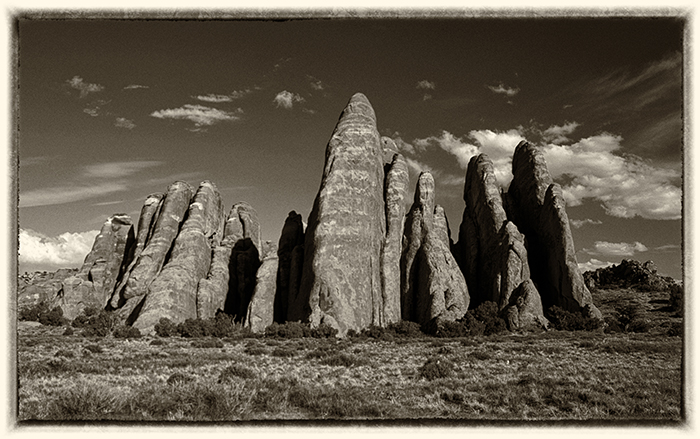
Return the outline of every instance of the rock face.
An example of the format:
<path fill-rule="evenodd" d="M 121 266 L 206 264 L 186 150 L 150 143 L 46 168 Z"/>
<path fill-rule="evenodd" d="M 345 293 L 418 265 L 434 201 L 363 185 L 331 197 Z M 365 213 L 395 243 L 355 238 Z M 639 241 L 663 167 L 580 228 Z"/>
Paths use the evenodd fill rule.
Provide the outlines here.
<path fill-rule="evenodd" d="M 144 249 L 140 254 L 129 275 L 121 295 L 121 299 L 126 300 L 145 295 L 150 285 L 163 267 L 175 239 L 180 229 L 180 225 L 189 207 L 192 196 L 193 189 L 188 183 L 179 181 L 172 184 L 168 189 L 163 200 L 148 240 Z"/>
<path fill-rule="evenodd" d="M 309 319 L 314 326 L 325 322 L 337 328 L 342 336 L 348 329 L 359 330 L 381 320 L 377 312 L 382 309 L 381 268 L 380 256 L 385 227 L 385 217 L 383 196 L 384 178 L 382 152 L 374 111 L 366 97 L 359 93 L 352 97 L 343 112 L 326 149 L 326 158 L 321 186 L 310 215 L 305 241 L 305 259 L 299 301 L 292 306 L 290 318 Z"/>
<path fill-rule="evenodd" d="M 513 223 L 508 220 L 494 172 L 492 163 L 483 153 L 472 158 L 469 163 L 465 181 L 464 200 L 466 205 L 460 229 L 458 250 L 462 268 L 475 306 L 486 301 L 494 301 L 502 309 L 508 304 L 511 294 L 524 281 L 530 278 L 530 273 L 524 237 Z"/>
<path fill-rule="evenodd" d="M 270 253 L 262 262 L 257 272 L 256 277 L 255 288 L 249 304 L 245 321 L 245 327 L 256 333 L 263 333 L 266 327 L 273 323 L 274 319 L 276 284 L 278 269 L 278 256 L 274 253 Z"/>
<path fill-rule="evenodd" d="M 628 288 L 633 287 L 644 290 L 662 290 L 666 289 L 671 285 L 675 284 L 674 278 L 661 276 L 657 274 L 657 269 L 653 261 L 647 261 L 643 263 L 633 260 L 624 259 L 619 264 L 610 266 L 587 272 L 583 274 L 587 287 L 592 288 Z"/>
<path fill-rule="evenodd" d="M 287 321 L 287 311 L 291 297 L 297 297 L 302 272 L 304 236 L 304 228 L 302 216 L 291 210 L 284 224 L 278 244 L 278 268 L 276 282 L 276 293 L 274 301 L 274 321 L 280 323 Z M 301 253 L 301 260 L 299 260 L 299 255 L 297 255 L 297 261 L 293 265 L 293 256 L 296 249 L 296 253 Z"/>
<path fill-rule="evenodd" d="M 188 214 L 174 242 L 170 258 L 156 278 L 150 285 L 141 310 L 133 326 L 148 332 L 163 316 L 175 321 L 180 321 L 197 317 L 196 296 L 197 287 L 201 279 L 205 278 L 210 268 L 212 246 L 217 244 L 223 228 L 222 202 L 218 191 L 214 185 L 209 182 L 203 182 L 195 195 L 193 202 L 189 205 Z"/>
<path fill-rule="evenodd" d="M 463 275 L 450 250 L 446 219 L 442 207 L 435 206 L 434 193 L 435 186 L 432 175 L 424 171 L 419 177 L 415 194 L 414 203 L 408 214 L 404 234 L 404 246 L 401 263 L 402 318 L 425 325 L 441 321 L 459 319 L 466 313 L 470 300 L 467 285 Z"/>
<path fill-rule="evenodd" d="M 401 320 L 401 267 L 402 239 L 406 210 L 405 201 L 409 180 L 408 170 L 405 159 L 400 154 L 395 153 L 386 173 L 384 188 L 384 193 L 386 217 L 386 230 L 381 255 L 382 305 L 379 324 L 383 326 L 391 323 L 395 323 Z"/>
<path fill-rule="evenodd" d="M 572 237 L 560 187 L 552 181 L 543 155 L 537 148 L 523 140 L 516 148 L 513 159 L 513 180 L 508 191 L 509 216 L 526 237 L 528 242 L 528 257 L 532 279 L 541 295 L 543 305 L 545 309 L 555 305 L 572 312 L 578 312 L 585 308 L 592 310 L 592 316 L 600 318 L 600 312 L 593 305 L 592 298 L 578 269 Z"/>

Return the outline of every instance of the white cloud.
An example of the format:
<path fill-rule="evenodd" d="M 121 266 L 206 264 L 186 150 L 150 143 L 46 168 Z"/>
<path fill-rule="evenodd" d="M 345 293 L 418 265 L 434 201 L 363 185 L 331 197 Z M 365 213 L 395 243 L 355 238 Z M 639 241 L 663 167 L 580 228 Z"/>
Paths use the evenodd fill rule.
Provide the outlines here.
<path fill-rule="evenodd" d="M 157 161 L 126 161 L 124 162 L 110 162 L 93 164 L 84 166 L 82 170 L 83 176 L 89 178 L 98 178 L 102 179 L 115 178 L 123 178 L 145 169 L 162 165 L 165 162 Z"/>
<path fill-rule="evenodd" d="M 571 180 L 562 187 L 567 204 L 572 206 L 581 205 L 585 199 L 594 199 L 602 202 L 606 213 L 612 216 L 627 218 L 638 216 L 649 219 L 679 219 L 681 215 L 681 189 L 670 182 L 680 177 L 678 171 L 671 169 L 656 168 L 640 158 L 632 155 L 619 156 L 613 153 L 621 148 L 621 137 L 605 133 L 584 139 L 572 145 L 557 145 L 551 144 L 544 147 L 543 151 L 550 173 L 554 179 L 568 176 Z"/>
<path fill-rule="evenodd" d="M 135 84 L 131 84 L 133 85 L 128 85 L 124 87 L 124 90 L 143 89 L 148 89 L 149 87 L 147 86 Z"/>
<path fill-rule="evenodd" d="M 41 264 L 52 265 L 58 268 L 69 268 L 80 267 L 91 249 L 95 238 L 99 232 L 98 230 L 76 233 L 67 232 L 55 237 L 49 237 L 29 229 L 20 229 L 19 238 L 19 254 L 18 261 L 22 264 Z"/>
<path fill-rule="evenodd" d="M 422 80 L 417 83 L 417 84 L 416 88 L 420 89 L 429 90 L 433 90 L 436 88 L 436 84 L 433 82 L 426 80 Z"/>
<path fill-rule="evenodd" d="M 307 78 L 310 82 L 310 86 L 315 90 L 320 91 L 324 90 L 326 86 L 325 85 L 322 81 L 310 75 L 307 75 Z"/>
<path fill-rule="evenodd" d="M 298 94 L 292 93 L 286 90 L 284 90 L 276 95 L 273 101 L 278 108 L 282 107 L 286 109 L 291 109 L 294 103 L 300 103 L 306 100 Z"/>
<path fill-rule="evenodd" d="M 585 263 L 578 263 L 578 267 L 580 272 L 593 271 L 598 270 L 596 269 L 607 267 L 614 264 L 611 262 L 605 261 L 601 261 L 597 259 L 591 259 Z"/>
<path fill-rule="evenodd" d="M 605 241 L 595 241 L 593 249 L 584 249 L 583 251 L 589 254 L 596 255 L 620 257 L 632 256 L 636 253 L 645 252 L 649 249 L 643 244 L 639 242 L 629 243 L 613 243 Z"/>
<path fill-rule="evenodd" d="M 118 117 L 115 121 L 114 126 L 121 128 L 125 128 L 130 130 L 134 128 L 136 126 L 132 119 L 130 120 L 122 117 Z"/>
<path fill-rule="evenodd" d="M 586 225 L 601 225 L 603 221 L 588 219 L 578 220 L 574 219 L 570 219 L 569 221 L 574 228 L 578 229 Z"/>
<path fill-rule="evenodd" d="M 75 76 L 71 79 L 66 81 L 69 85 L 71 87 L 79 91 L 81 98 L 85 97 L 90 93 L 100 92 L 100 91 L 104 90 L 104 86 L 97 84 L 88 83 L 84 82 L 83 77 Z"/>
<path fill-rule="evenodd" d="M 43 188 L 32 190 L 25 192 L 20 192 L 19 208 L 42 206 L 63 204 L 105 195 L 126 190 L 127 186 L 125 182 L 100 182 L 93 184 L 79 183 L 73 186 L 63 186 Z"/>
<path fill-rule="evenodd" d="M 509 97 L 515 96 L 519 93 L 520 89 L 516 87 L 517 88 L 508 87 L 503 84 L 504 83 L 499 83 L 499 85 L 495 86 L 487 86 L 491 91 L 497 94 L 503 94 Z"/>
<path fill-rule="evenodd" d="M 204 95 L 192 96 L 192 98 L 207 102 L 216 103 L 229 102 L 233 101 L 233 97 L 228 95 L 212 94 L 207 94 L 209 95 Z"/>
<path fill-rule="evenodd" d="M 575 131 L 575 130 L 580 124 L 576 122 L 571 122 L 561 126 L 557 126 L 555 125 L 551 126 L 542 133 L 544 141 L 550 143 L 559 144 L 571 141 L 567 136 Z"/>
<path fill-rule="evenodd" d="M 195 105 L 187 104 L 182 107 L 173 109 L 158 110 L 152 113 L 151 116 L 162 119 L 172 119 L 189 120 L 195 123 L 195 127 L 210 126 L 223 121 L 235 121 L 241 118 L 237 115 L 243 112 L 240 108 L 234 113 L 200 105 Z"/>

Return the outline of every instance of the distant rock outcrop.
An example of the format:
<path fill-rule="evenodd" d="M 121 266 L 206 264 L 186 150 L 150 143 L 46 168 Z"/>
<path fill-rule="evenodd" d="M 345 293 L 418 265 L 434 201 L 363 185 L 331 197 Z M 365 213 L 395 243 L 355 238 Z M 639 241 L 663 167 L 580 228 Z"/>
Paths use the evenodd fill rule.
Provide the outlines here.
<path fill-rule="evenodd" d="M 667 289 L 671 285 L 675 284 L 674 278 L 658 275 L 656 266 L 653 261 L 647 261 L 643 263 L 635 260 L 624 259 L 619 264 L 615 264 L 592 271 L 585 272 L 583 275 L 587 286 L 592 289 L 603 288 L 635 288 L 649 291 L 653 290 L 660 291 Z"/>
<path fill-rule="evenodd" d="M 547 168 L 543 154 L 539 149 L 523 140 L 516 148 L 513 159 L 513 179 L 508 191 L 509 205 L 509 216 L 526 237 L 528 244 L 528 258 L 532 279 L 540 293 L 545 310 L 555 305 L 572 312 L 577 312 L 588 309 L 593 317 L 601 318 L 601 314 L 593 304 L 591 295 L 585 285 L 576 260 L 573 241 L 565 208 L 565 203 L 559 185 L 553 182 Z"/>
<path fill-rule="evenodd" d="M 256 274 L 256 279 L 254 291 L 249 303 L 244 325 L 253 332 L 258 333 L 264 332 L 265 328 L 274 322 L 274 308 L 278 267 L 279 260 L 277 254 L 271 251 L 263 260 Z"/>

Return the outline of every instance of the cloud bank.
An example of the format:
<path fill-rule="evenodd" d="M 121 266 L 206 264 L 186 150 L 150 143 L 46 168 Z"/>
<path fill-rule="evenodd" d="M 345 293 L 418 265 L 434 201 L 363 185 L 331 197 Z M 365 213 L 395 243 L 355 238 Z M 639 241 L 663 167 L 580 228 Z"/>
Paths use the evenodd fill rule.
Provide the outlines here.
<path fill-rule="evenodd" d="M 55 237 L 50 237 L 29 229 L 20 229 L 19 238 L 19 255 L 18 260 L 20 264 L 48 265 L 57 268 L 73 268 L 81 266 L 86 255 L 90 252 L 95 238 L 99 232 L 98 230 L 76 233 L 67 232 Z"/>
<path fill-rule="evenodd" d="M 84 82 L 83 78 L 78 76 L 74 76 L 73 78 L 66 81 L 70 87 L 75 89 L 80 92 L 80 97 L 82 98 L 86 97 L 89 93 L 95 93 L 104 90 L 104 86 L 98 84 L 88 83 Z"/>
<path fill-rule="evenodd" d="M 648 248 L 643 244 L 639 242 L 629 243 L 613 243 L 605 241 L 595 241 L 593 249 L 584 249 L 582 251 L 592 255 L 597 255 L 613 257 L 630 257 L 637 253 L 648 251 Z"/>

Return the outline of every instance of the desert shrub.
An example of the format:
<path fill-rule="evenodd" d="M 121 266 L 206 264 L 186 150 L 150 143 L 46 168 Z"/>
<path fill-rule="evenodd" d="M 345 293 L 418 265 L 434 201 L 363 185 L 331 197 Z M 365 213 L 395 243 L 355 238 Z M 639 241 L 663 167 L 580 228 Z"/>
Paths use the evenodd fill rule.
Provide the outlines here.
<path fill-rule="evenodd" d="M 485 326 L 484 331 L 484 335 L 489 335 L 499 333 L 504 331 L 507 329 L 506 322 L 499 315 L 498 307 L 496 303 L 491 301 L 488 301 L 481 304 L 475 309 L 473 311 L 474 316 L 477 321 L 483 322 Z"/>
<path fill-rule="evenodd" d="M 253 356 L 264 355 L 268 353 L 268 350 L 261 346 L 257 345 L 252 345 L 250 346 L 249 346 L 244 349 L 244 353 L 248 354 Z"/>
<path fill-rule="evenodd" d="M 400 322 L 389 324 L 387 327 L 395 336 L 409 338 L 414 338 L 423 337 L 425 334 L 421 331 L 419 323 L 404 320 L 398 321 Z"/>
<path fill-rule="evenodd" d="M 116 338 L 125 338 L 127 339 L 140 338 L 142 335 L 138 328 L 132 326 L 124 325 L 118 325 L 114 330 L 112 335 Z"/>
<path fill-rule="evenodd" d="M 213 320 L 193 319 L 189 318 L 177 325 L 177 331 L 182 337 L 191 338 L 209 337 L 213 334 Z"/>
<path fill-rule="evenodd" d="M 68 326 L 64 331 L 62 335 L 66 336 L 70 336 L 74 334 L 74 331 L 72 327 Z"/>
<path fill-rule="evenodd" d="M 624 332 L 624 328 L 621 327 L 618 319 L 614 316 L 607 316 L 604 320 L 605 324 L 604 333 L 617 333 Z"/>
<path fill-rule="evenodd" d="M 291 357 L 295 356 L 296 352 L 293 348 L 289 347 L 277 346 L 271 353 L 271 355 L 277 357 Z"/>
<path fill-rule="evenodd" d="M 476 350 L 471 353 L 469 357 L 474 359 L 483 361 L 486 360 L 493 358 L 493 354 L 491 352 L 484 350 Z"/>
<path fill-rule="evenodd" d="M 331 355 L 321 359 L 320 363 L 325 365 L 332 366 L 338 366 L 347 367 L 360 366 L 368 364 L 369 362 L 365 357 L 361 357 L 344 353 L 337 354 Z"/>
<path fill-rule="evenodd" d="M 238 325 L 235 323 L 233 317 L 227 314 L 222 312 L 218 312 L 212 320 L 211 329 L 211 336 L 219 338 L 223 338 L 232 336 L 241 329 L 240 324 Z"/>
<path fill-rule="evenodd" d="M 72 326 L 79 328 L 82 328 L 81 335 L 89 337 L 104 337 L 111 333 L 117 321 L 117 317 L 111 312 L 100 310 L 99 313 L 88 316 L 81 314 L 73 321 Z M 77 325 L 74 323 L 78 321 Z"/>
<path fill-rule="evenodd" d="M 465 325 L 463 321 L 448 321 L 442 322 L 436 327 L 435 336 L 445 338 L 456 338 L 463 337 L 467 335 L 467 331 Z"/>
<path fill-rule="evenodd" d="M 463 394 L 459 392 L 449 391 L 445 391 L 441 393 L 441 399 L 447 402 L 455 404 L 461 404 L 465 402 L 465 398 Z"/>
<path fill-rule="evenodd" d="M 651 322 L 646 318 L 644 309 L 638 302 L 634 302 L 621 306 L 617 307 L 614 314 L 606 320 L 608 327 L 605 332 L 630 332 L 641 333 L 648 332 L 653 326 Z"/>
<path fill-rule="evenodd" d="M 438 358 L 429 358 L 424 365 L 419 368 L 419 373 L 421 377 L 430 380 L 449 377 L 453 375 L 455 366 L 451 361 L 445 358 L 440 357 Z"/>
<path fill-rule="evenodd" d="M 669 336 L 683 336 L 684 330 L 682 322 L 672 322 L 666 333 Z"/>
<path fill-rule="evenodd" d="M 74 352 L 67 350 L 63 349 L 59 349 L 54 355 L 56 357 L 61 357 L 72 358 L 75 356 Z"/>
<path fill-rule="evenodd" d="M 675 283 L 671 283 L 667 289 L 669 293 L 669 304 L 675 311 L 679 312 L 683 312 L 684 296 L 684 291 L 682 286 Z"/>
<path fill-rule="evenodd" d="M 70 320 L 63 318 L 63 310 L 59 307 L 49 308 L 48 302 L 42 301 L 34 305 L 20 309 L 18 318 L 22 321 L 36 321 L 47 326 L 60 326 L 67 325 Z"/>
<path fill-rule="evenodd" d="M 191 342 L 191 346 L 198 348 L 223 348 L 225 343 L 219 339 L 213 338 L 209 338 L 204 340 L 198 340 Z"/>
<path fill-rule="evenodd" d="M 159 339 L 155 339 L 150 342 L 149 345 L 154 346 L 161 346 L 166 344 L 163 340 Z"/>
<path fill-rule="evenodd" d="M 162 317 L 159 321 L 154 327 L 156 334 L 161 337 L 169 337 L 173 336 L 178 335 L 178 330 L 177 326 L 168 318 Z"/>
<path fill-rule="evenodd" d="M 257 375 L 255 371 L 243 365 L 238 364 L 234 364 L 224 369 L 219 375 L 218 379 L 218 383 L 225 383 L 231 381 L 236 377 L 246 379 L 251 379 L 256 377 Z"/>
<path fill-rule="evenodd" d="M 265 329 L 265 336 L 267 337 L 291 339 L 292 338 L 297 338 L 308 337 L 312 335 L 309 325 L 298 322 L 288 322 L 281 324 L 274 322 Z"/>
<path fill-rule="evenodd" d="M 321 323 L 318 327 L 311 329 L 311 336 L 315 338 L 332 338 L 336 336 L 338 332 L 338 330 L 329 325 L 325 323 Z"/>
<path fill-rule="evenodd" d="M 548 309 L 548 318 L 553 328 L 562 331 L 592 331 L 601 327 L 603 323 L 602 320 L 591 317 L 586 317 L 580 312 L 571 312 L 563 309 L 555 305 Z"/>
<path fill-rule="evenodd" d="M 98 353 L 98 354 L 103 352 L 103 348 L 100 346 L 96 344 L 89 344 L 84 346 L 84 349 L 92 353 Z"/>
<path fill-rule="evenodd" d="M 193 376 L 187 375 L 180 372 L 176 372 L 171 375 L 166 381 L 168 385 L 176 385 L 185 384 L 194 381 L 195 379 Z"/>

